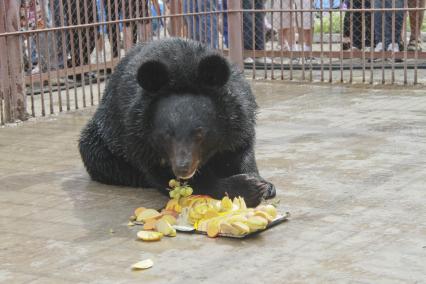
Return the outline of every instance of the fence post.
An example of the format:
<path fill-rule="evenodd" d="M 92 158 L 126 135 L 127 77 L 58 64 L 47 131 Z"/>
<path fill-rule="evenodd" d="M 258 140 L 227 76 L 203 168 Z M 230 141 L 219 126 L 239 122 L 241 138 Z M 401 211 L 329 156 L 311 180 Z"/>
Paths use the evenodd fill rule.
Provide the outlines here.
<path fill-rule="evenodd" d="M 26 110 L 26 97 L 23 83 L 24 79 L 22 59 L 22 50 L 19 36 L 10 36 L 6 37 L 0 37 L 0 76 L 2 81 L 5 116 L 5 122 L 14 122 L 18 119 L 21 120 L 25 120 L 28 118 Z M 14 32 L 19 31 L 20 24 L 19 13 L 19 1 L 13 0 L 0 0 L 0 34 L 6 32 Z"/>
<path fill-rule="evenodd" d="M 172 36 L 182 36 L 182 30 L 181 19 L 177 17 L 171 17 L 171 27 L 170 31 Z M 181 1 L 170 1 L 170 14 L 173 15 L 179 14 L 182 13 Z M 164 17 L 164 21 L 166 20 Z"/>
<path fill-rule="evenodd" d="M 229 55 L 231 61 L 239 66 L 241 70 L 244 70 L 243 61 L 243 47 L 242 43 L 243 41 L 242 18 L 242 12 L 233 12 L 241 9 L 242 5 L 241 4 L 241 0 L 233 0 L 228 2 L 228 25 L 229 47 Z"/>

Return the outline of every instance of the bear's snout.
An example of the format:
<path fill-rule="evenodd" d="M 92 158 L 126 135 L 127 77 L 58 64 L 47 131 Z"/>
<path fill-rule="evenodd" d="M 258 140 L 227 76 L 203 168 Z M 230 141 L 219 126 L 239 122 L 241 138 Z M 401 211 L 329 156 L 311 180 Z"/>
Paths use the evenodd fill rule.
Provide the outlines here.
<path fill-rule="evenodd" d="M 190 179 L 195 173 L 198 167 L 199 163 L 199 156 L 197 151 L 195 145 L 187 145 L 187 143 L 175 143 L 173 153 L 171 159 L 171 163 L 173 172 L 177 178 L 182 179 Z"/>

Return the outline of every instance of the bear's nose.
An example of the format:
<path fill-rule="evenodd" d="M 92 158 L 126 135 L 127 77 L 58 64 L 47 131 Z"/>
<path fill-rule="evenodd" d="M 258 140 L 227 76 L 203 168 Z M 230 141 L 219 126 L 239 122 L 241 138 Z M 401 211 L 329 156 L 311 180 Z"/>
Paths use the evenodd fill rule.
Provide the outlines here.
<path fill-rule="evenodd" d="M 175 164 L 173 167 L 173 171 L 176 177 L 180 179 L 189 179 L 194 175 L 196 170 L 196 166 L 194 167 L 190 161 L 183 161 L 185 162 L 180 162 Z"/>

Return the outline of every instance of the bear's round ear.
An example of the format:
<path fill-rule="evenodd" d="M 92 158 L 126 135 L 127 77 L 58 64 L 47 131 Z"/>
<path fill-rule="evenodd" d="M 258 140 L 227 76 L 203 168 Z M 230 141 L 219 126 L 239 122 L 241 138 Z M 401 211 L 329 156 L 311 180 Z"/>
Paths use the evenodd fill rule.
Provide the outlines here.
<path fill-rule="evenodd" d="M 210 55 L 201 59 L 198 68 L 198 79 L 201 83 L 211 87 L 221 87 L 227 83 L 229 79 L 231 71 L 228 63 L 225 58 L 219 55 Z"/>
<path fill-rule="evenodd" d="M 169 82 L 169 74 L 168 69 L 166 65 L 158 61 L 147 61 L 142 64 L 139 68 L 137 72 L 137 80 L 140 86 L 145 90 L 151 92 L 155 92 L 159 90 Z"/>

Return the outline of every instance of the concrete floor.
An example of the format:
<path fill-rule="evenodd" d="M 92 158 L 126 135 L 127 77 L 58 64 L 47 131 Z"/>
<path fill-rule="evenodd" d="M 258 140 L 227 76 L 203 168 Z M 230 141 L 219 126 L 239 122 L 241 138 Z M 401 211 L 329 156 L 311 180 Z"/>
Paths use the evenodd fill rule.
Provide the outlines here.
<path fill-rule="evenodd" d="M 257 157 L 261 173 L 277 185 L 280 210 L 292 212 L 291 220 L 254 238 L 245 240 L 209 239 L 203 236 L 180 234 L 175 238 L 166 238 L 157 243 L 143 243 L 135 240 L 137 228 L 127 228 L 127 219 L 135 207 L 144 206 L 155 208 L 162 206 L 166 200 L 154 190 L 106 186 L 89 180 L 76 149 L 78 133 L 92 113 L 91 109 L 25 123 L 17 127 L 7 127 L 0 130 L 0 283 L 200 283 L 422 283 L 426 282 L 426 100 L 425 89 L 369 89 L 259 82 L 254 87 L 261 108 L 258 124 Z M 146 271 L 132 272 L 129 265 L 146 258 L 154 260 L 154 267 Z"/>

